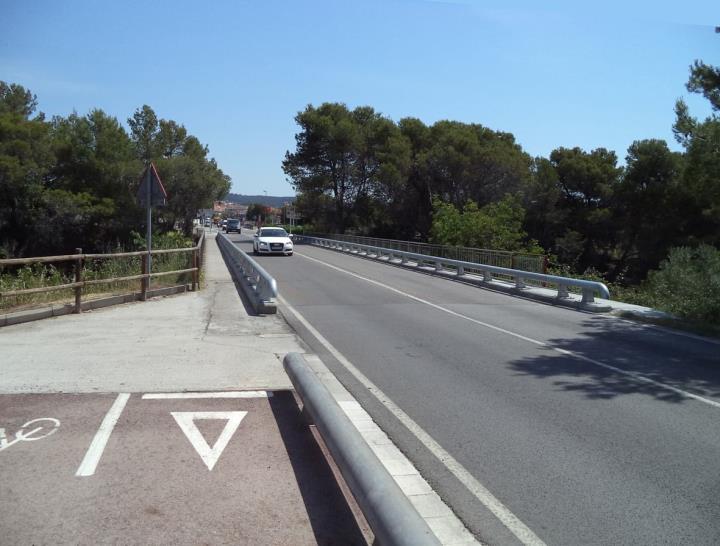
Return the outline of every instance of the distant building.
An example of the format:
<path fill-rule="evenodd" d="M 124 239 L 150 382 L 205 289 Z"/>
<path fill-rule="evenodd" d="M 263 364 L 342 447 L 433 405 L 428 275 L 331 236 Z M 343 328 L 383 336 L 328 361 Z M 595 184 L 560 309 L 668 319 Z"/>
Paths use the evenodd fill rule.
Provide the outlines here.
<path fill-rule="evenodd" d="M 225 203 L 225 213 L 226 217 L 231 218 L 236 218 L 244 221 L 248 210 L 248 206 L 235 203 Z"/>
<path fill-rule="evenodd" d="M 199 209 L 197 215 L 202 221 L 204 224 L 204 220 L 212 218 L 214 214 L 214 209 L 212 208 L 208 208 L 206 209 Z"/>

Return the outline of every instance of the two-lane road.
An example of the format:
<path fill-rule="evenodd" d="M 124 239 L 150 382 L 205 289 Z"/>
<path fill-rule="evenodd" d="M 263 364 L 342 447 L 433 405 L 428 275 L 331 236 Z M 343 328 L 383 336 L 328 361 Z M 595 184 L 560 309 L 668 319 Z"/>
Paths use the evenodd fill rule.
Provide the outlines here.
<path fill-rule="evenodd" d="M 490 543 L 605 544 L 720 544 L 720 347 L 719 343 L 611 318 L 550 306 L 307 245 L 297 245 L 294 257 L 259 257 L 260 263 L 278 280 L 283 315 L 364 405 L 479 538 Z M 248 237 L 234 237 L 243 250 L 252 251 Z"/>

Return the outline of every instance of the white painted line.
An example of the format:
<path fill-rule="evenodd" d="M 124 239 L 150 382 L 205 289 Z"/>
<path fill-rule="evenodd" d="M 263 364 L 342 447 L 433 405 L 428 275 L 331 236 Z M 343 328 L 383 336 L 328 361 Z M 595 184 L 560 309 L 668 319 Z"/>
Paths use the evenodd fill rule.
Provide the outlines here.
<path fill-rule="evenodd" d="M 170 412 L 177 423 L 210 471 L 211 471 L 243 419 L 247 415 L 248 411 L 213 411 L 201 412 Z M 200 432 L 195 423 L 196 419 L 213 419 L 220 420 L 224 419 L 228 421 L 212 448 L 207 442 Z"/>
<path fill-rule="evenodd" d="M 641 374 L 621 369 L 574 352 L 563 349 L 542 341 L 538 340 L 489 324 L 436 304 L 375 280 L 363 276 L 300 253 L 295 252 L 297 255 L 343 273 L 383 288 L 458 318 L 460 318 L 481 326 L 516 338 L 538 346 L 550 349 L 566 356 L 570 356 L 586 362 L 632 378 L 639 382 L 653 385 L 720 409 L 720 402 L 715 401 L 649 378 Z"/>
<path fill-rule="evenodd" d="M 341 353 L 295 309 L 279 294 L 277 300 L 300 321 L 317 340 L 381 403 L 466 487 L 481 503 L 485 506 L 524 544 L 540 546 L 546 544 L 536 535 L 516 516 L 496 498 L 466 469 L 448 452 L 374 384 Z M 418 489 L 406 494 L 419 494 L 431 491 L 426 483 L 427 490 Z M 400 484 L 407 476 L 395 476 L 395 480 Z"/>
<path fill-rule="evenodd" d="M 228 399 L 261 398 L 269 398 L 273 396 L 272 391 L 220 391 L 218 392 L 189 392 L 167 393 L 147 393 L 142 395 L 142 399 Z"/>
<path fill-rule="evenodd" d="M 89 447 L 87 452 L 75 475 L 79 477 L 86 477 L 94 474 L 105 447 L 116 424 L 127 402 L 130 397 L 130 393 L 120 393 L 103 420 Z"/>

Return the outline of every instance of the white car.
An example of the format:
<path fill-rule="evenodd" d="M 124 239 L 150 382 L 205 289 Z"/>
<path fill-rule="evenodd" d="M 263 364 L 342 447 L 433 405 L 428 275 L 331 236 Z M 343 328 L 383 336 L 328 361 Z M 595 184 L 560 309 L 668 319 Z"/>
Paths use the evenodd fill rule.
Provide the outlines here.
<path fill-rule="evenodd" d="M 253 250 L 254 254 L 266 254 L 275 253 L 287 255 L 289 256 L 293 254 L 293 243 L 289 234 L 283 228 L 265 227 L 259 229 L 254 236 L 253 243 Z"/>

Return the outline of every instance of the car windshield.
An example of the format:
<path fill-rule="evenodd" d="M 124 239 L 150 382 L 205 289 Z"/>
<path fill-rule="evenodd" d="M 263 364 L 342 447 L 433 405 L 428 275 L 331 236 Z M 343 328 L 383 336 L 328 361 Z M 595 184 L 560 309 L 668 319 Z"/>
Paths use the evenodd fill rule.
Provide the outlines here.
<path fill-rule="evenodd" d="M 288 236 L 287 232 L 283 229 L 278 228 L 276 229 L 265 229 L 261 230 L 260 235 L 262 237 L 286 237 Z"/>

